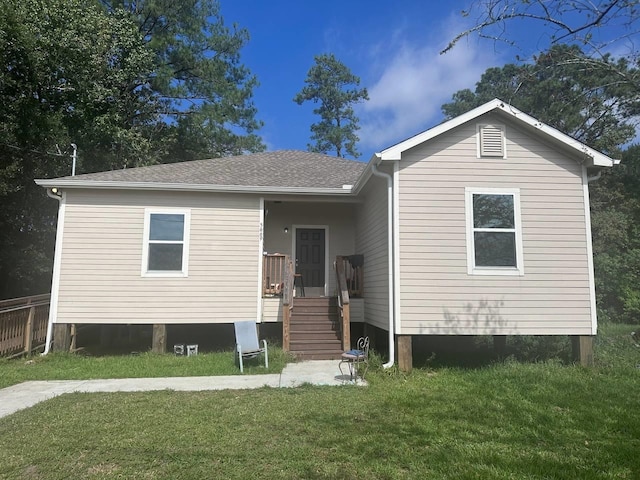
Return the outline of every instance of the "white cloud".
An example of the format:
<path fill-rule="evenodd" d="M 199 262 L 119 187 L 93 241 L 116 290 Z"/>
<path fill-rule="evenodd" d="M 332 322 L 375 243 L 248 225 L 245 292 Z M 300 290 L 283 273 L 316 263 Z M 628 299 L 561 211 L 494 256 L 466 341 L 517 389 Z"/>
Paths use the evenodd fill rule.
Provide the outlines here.
<path fill-rule="evenodd" d="M 369 76 L 369 101 L 362 104 L 358 110 L 361 129 L 358 133 L 362 150 L 374 149 L 379 150 L 420 132 L 442 121 L 441 105 L 450 100 L 453 93 L 464 88 L 473 88 L 486 68 L 502 63 L 491 49 L 481 49 L 481 45 L 471 41 L 462 41 L 444 56 L 439 54 L 447 39 L 451 39 L 465 27 L 451 24 L 438 35 L 439 40 L 426 40 L 421 44 L 411 43 L 400 31 L 390 32 L 387 48 L 383 43 L 372 47 L 371 54 L 374 60 L 371 65 L 372 70 L 376 69 L 377 73 Z"/>

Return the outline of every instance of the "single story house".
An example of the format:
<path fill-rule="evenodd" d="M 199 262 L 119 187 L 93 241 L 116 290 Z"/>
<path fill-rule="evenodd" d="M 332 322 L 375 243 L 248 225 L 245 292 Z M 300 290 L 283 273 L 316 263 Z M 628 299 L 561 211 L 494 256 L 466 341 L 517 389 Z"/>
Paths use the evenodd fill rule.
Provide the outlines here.
<path fill-rule="evenodd" d="M 617 162 L 497 99 L 480 107 L 374 154 L 367 163 L 300 151 L 279 151 L 37 180 L 59 204 L 57 233 L 47 349 L 52 340 L 66 341 L 70 324 L 154 324 L 154 345 L 163 350 L 166 325 L 225 323 L 254 318 L 259 323 L 282 322 L 284 348 L 312 358 L 329 357 L 350 345 L 350 324 L 358 322 L 387 332 L 390 366 L 397 356 L 401 368 L 410 369 L 413 336 L 434 335 L 571 335 L 584 363 L 589 362 L 592 338 L 597 331 L 588 183 Z"/>

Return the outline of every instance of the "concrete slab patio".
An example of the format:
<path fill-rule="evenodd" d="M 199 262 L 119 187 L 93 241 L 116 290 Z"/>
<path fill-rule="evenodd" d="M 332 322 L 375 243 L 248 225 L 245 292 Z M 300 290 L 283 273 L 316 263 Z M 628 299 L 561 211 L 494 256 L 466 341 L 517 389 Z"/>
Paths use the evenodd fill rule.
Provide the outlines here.
<path fill-rule="evenodd" d="M 63 394 L 77 392 L 89 393 L 108 392 L 133 392 L 165 390 L 186 391 L 197 391 L 239 389 L 252 389 L 266 387 L 296 387 L 304 384 L 321 385 L 340 385 L 353 384 L 348 375 L 341 375 L 337 360 L 322 360 L 287 364 L 281 374 L 220 376 L 174 377 L 110 379 L 76 380 L 29 381 L 0 390 L 0 418 Z M 366 385 L 366 381 L 358 380 L 357 385 Z"/>

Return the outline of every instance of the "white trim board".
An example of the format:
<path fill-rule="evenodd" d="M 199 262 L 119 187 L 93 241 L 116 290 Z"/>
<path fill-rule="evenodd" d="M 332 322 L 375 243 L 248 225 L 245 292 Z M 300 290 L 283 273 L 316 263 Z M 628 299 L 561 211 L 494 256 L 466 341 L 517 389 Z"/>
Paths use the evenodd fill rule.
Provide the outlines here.
<path fill-rule="evenodd" d="M 583 193 L 584 205 L 585 223 L 587 250 L 588 274 L 589 288 L 591 319 L 591 330 L 592 335 L 597 335 L 597 311 L 595 285 L 595 279 L 593 255 L 592 235 L 590 213 L 590 204 L 588 186 L 588 178 L 587 169 L 584 165 L 582 169 Z"/>
<path fill-rule="evenodd" d="M 258 282 L 257 309 L 256 320 L 259 324 L 263 319 L 263 287 L 262 283 L 264 264 L 264 232 L 265 220 L 264 197 L 260 197 L 259 202 L 259 231 L 258 233 L 259 237 L 258 260 Z"/>

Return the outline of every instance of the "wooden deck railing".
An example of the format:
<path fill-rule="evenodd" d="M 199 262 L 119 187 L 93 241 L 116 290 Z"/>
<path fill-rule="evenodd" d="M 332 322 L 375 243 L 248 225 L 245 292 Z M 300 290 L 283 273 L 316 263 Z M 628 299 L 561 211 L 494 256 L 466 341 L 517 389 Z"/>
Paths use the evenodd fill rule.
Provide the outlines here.
<path fill-rule="evenodd" d="M 262 284 L 263 286 L 263 296 L 282 296 L 284 284 L 286 267 L 288 259 L 288 256 L 283 254 L 265 254 L 263 258 Z"/>
<path fill-rule="evenodd" d="M 291 311 L 293 308 L 294 297 L 293 293 L 294 289 L 294 278 L 295 270 L 292 262 L 288 256 L 286 256 L 285 263 L 285 267 L 283 280 L 282 299 L 283 334 L 283 351 L 289 351 L 290 347 L 290 327 Z"/>
<path fill-rule="evenodd" d="M 363 279 L 364 259 L 363 255 L 351 255 L 347 256 L 338 256 L 336 259 L 336 266 L 339 262 L 344 270 L 347 289 L 351 298 L 359 298 L 363 297 L 364 292 L 363 288 L 364 284 Z"/>
<path fill-rule="evenodd" d="M 345 269 L 345 264 L 344 257 L 338 256 L 335 264 L 336 268 L 338 305 L 340 312 L 341 320 L 339 323 L 339 327 L 342 339 L 342 347 L 345 351 L 350 349 L 350 298 L 348 284 Z"/>
<path fill-rule="evenodd" d="M 41 347 L 45 344 L 49 312 L 50 294 L 39 295 L 0 301 L 0 356 L 7 356 L 11 357 L 29 353 Z"/>

